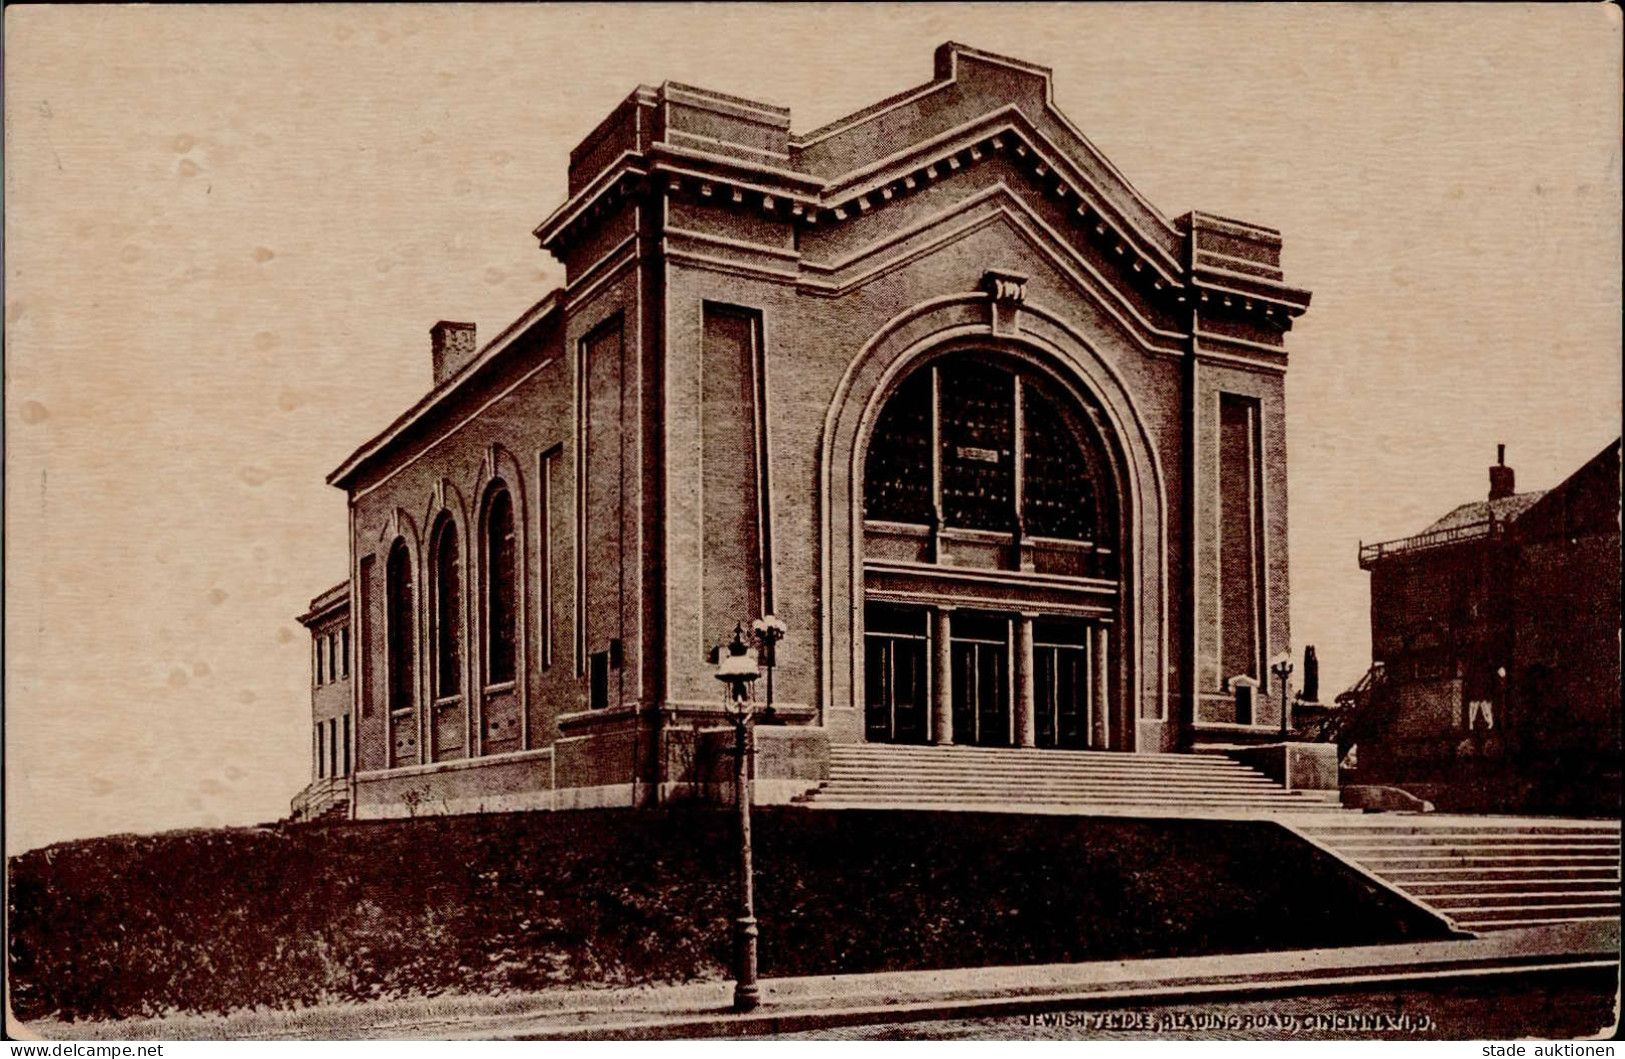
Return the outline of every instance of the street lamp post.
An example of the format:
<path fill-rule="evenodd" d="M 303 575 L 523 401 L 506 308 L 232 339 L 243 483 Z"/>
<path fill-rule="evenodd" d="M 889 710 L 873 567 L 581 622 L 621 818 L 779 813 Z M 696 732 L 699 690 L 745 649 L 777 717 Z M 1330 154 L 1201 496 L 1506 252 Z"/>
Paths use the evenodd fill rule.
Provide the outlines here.
<path fill-rule="evenodd" d="M 757 949 L 758 927 L 754 912 L 751 822 L 750 744 L 752 712 L 748 698 L 751 685 L 759 676 L 757 662 L 744 641 L 742 628 L 736 625 L 733 639 L 718 664 L 716 678 L 728 686 L 730 707 L 727 717 L 735 728 L 736 788 L 740 829 L 739 894 L 739 913 L 736 919 L 736 985 L 733 1007 L 739 1013 L 754 1010 L 759 1004 L 759 991 L 757 983 Z"/>
<path fill-rule="evenodd" d="M 1288 679 L 1294 669 L 1289 653 L 1284 652 L 1274 659 L 1270 668 L 1271 673 L 1275 676 L 1280 686 L 1282 704 L 1281 727 L 1281 736 L 1283 743 L 1288 740 L 1290 727 L 1288 689 Z"/>

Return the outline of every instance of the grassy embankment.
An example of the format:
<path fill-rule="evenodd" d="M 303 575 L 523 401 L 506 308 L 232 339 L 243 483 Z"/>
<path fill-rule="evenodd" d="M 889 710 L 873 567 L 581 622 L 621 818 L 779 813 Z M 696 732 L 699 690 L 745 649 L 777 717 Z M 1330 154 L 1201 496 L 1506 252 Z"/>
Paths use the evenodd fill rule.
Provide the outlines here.
<path fill-rule="evenodd" d="M 678 809 L 489 815 L 329 826 L 198 831 L 86 840 L 28 852 L 9 861 L 11 999 L 16 1017 L 107 1018 L 392 997 L 706 980 L 727 976 L 736 840 L 728 814 Z M 770 809 L 758 812 L 756 834 L 762 975 L 775 976 L 1189 955 L 1377 943 L 1439 935 L 1430 919 L 1269 823 Z"/>

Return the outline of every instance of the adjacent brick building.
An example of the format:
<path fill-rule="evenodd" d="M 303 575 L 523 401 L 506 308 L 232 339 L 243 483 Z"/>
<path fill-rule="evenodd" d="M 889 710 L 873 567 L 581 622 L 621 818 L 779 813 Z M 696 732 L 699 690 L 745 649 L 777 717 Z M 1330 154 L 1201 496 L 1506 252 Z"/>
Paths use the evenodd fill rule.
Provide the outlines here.
<path fill-rule="evenodd" d="M 1491 472 L 1488 498 L 1460 506 L 1415 536 L 1360 548 L 1360 566 L 1371 572 L 1372 659 L 1381 669 L 1344 740 L 1356 744 L 1360 782 L 1398 785 L 1450 809 L 1491 809 L 1617 811 L 1620 804 L 1620 444 L 1617 440 L 1550 491 L 1517 493 L 1503 450 Z"/>
<path fill-rule="evenodd" d="M 298 620 L 311 632 L 311 755 L 310 782 L 293 801 L 292 819 L 306 820 L 346 814 L 351 801 L 350 780 L 354 770 L 354 732 L 350 723 L 354 704 L 354 688 L 351 673 L 351 637 L 349 617 L 349 583 L 337 584 L 311 600 L 309 608 Z"/>
<path fill-rule="evenodd" d="M 1283 282 L 1277 231 L 1197 212 L 1171 220 L 1147 202 L 1053 105 L 1048 70 L 950 43 L 937 49 L 934 80 L 807 134 L 792 134 L 786 109 L 673 83 L 638 88 L 571 152 L 567 200 L 534 233 L 565 266 L 565 283 L 483 346 L 470 324 L 442 322 L 431 331 L 434 389 L 329 476 L 349 496 L 356 815 L 640 803 L 714 787 L 709 754 L 724 703 L 708 651 L 765 612 L 788 623 L 775 674 L 776 724 L 758 732 L 758 793 L 788 799 L 823 778 L 831 742 L 951 742 L 1150 752 L 1271 739 L 1280 724 L 1265 660 L 1289 645 L 1284 412 L 1285 335 L 1310 295 Z M 1263 685 L 1238 711 L 1233 678 Z"/>

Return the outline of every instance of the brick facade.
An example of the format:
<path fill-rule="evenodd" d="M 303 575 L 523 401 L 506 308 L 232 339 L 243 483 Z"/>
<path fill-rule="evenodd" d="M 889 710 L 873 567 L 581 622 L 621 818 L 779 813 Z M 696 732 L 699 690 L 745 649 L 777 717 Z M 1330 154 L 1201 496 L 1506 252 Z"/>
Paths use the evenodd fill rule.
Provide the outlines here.
<path fill-rule="evenodd" d="M 1491 498 L 1462 506 L 1414 538 L 1362 547 L 1362 565 L 1370 571 L 1373 658 L 1384 673 L 1354 734 L 1361 782 L 1400 785 L 1448 809 L 1520 809 L 1618 812 L 1620 771 L 1620 446 L 1617 440 L 1562 483 L 1547 492 L 1514 493 L 1512 471 L 1501 462 L 1491 469 Z"/>

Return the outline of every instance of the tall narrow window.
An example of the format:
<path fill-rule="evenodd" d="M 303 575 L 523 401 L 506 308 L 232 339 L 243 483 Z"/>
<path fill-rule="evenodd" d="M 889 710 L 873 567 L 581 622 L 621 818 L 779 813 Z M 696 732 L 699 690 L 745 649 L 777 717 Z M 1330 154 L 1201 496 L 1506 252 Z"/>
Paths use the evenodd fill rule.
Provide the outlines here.
<path fill-rule="evenodd" d="M 350 675 L 350 631 L 348 626 L 344 626 L 340 632 L 340 645 L 341 675 L 347 679 Z"/>
<path fill-rule="evenodd" d="M 554 516 L 552 488 L 553 470 L 562 449 L 562 445 L 555 445 L 540 456 L 539 479 L 538 516 L 540 531 L 541 611 L 542 615 L 540 642 L 541 667 L 545 670 L 552 666 L 554 613 L 553 546 L 553 520 Z"/>
<path fill-rule="evenodd" d="M 316 736 L 317 778 L 326 778 L 326 751 L 325 726 L 320 722 L 316 723 Z"/>
<path fill-rule="evenodd" d="M 341 775 L 349 776 L 352 768 L 351 755 L 351 737 L 349 721 L 349 714 L 344 714 L 342 720 L 343 755 L 342 759 L 343 769 Z"/>
<path fill-rule="evenodd" d="M 435 692 L 440 699 L 460 694 L 461 645 L 460 612 L 459 553 L 455 524 L 448 518 L 443 521 L 435 537 L 434 560 L 434 582 Z"/>
<path fill-rule="evenodd" d="M 338 743 L 337 718 L 330 718 L 328 722 L 329 762 L 329 775 L 336 777 L 338 773 Z"/>
<path fill-rule="evenodd" d="M 486 590 L 486 616 L 485 627 L 487 648 L 486 679 L 489 684 L 509 683 L 515 679 L 516 659 L 516 569 L 514 519 L 510 493 L 505 489 L 499 488 L 492 493 L 487 509 L 485 530 Z"/>
<path fill-rule="evenodd" d="M 338 666 L 337 633 L 328 633 L 326 640 L 328 655 L 328 662 L 327 669 L 329 682 L 337 681 Z"/>
<path fill-rule="evenodd" d="M 314 683 L 318 688 L 324 684 L 325 660 L 324 644 L 321 636 L 313 637 L 314 660 Z"/>
<path fill-rule="evenodd" d="M 392 710 L 412 709 L 415 705 L 415 614 L 413 577 L 411 556 L 404 540 L 397 539 L 390 553 L 386 573 L 389 685 L 389 703 Z"/>

